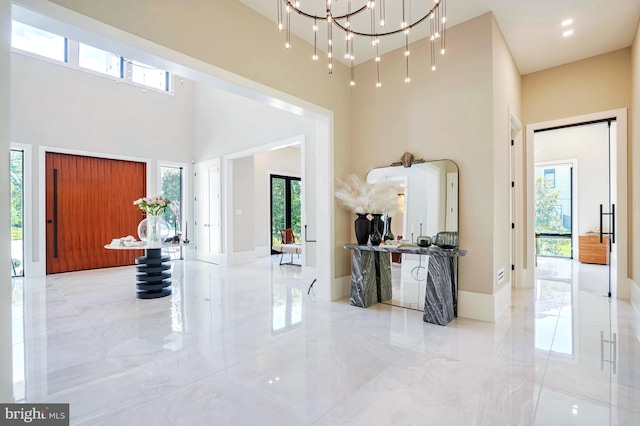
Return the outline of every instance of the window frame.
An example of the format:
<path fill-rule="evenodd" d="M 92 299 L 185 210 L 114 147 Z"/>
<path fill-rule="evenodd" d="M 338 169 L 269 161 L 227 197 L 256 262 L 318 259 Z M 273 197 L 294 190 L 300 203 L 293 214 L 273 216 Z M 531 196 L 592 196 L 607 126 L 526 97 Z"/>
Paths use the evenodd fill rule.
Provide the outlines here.
<path fill-rule="evenodd" d="M 152 89 L 161 92 L 171 92 L 173 88 L 172 80 L 172 74 L 168 71 L 160 68 L 156 68 L 152 66 L 133 59 L 128 59 L 121 57 L 123 61 L 124 65 L 123 69 L 124 77 L 129 83 L 146 89 Z M 148 85 L 144 82 L 134 81 L 134 67 L 145 68 L 154 71 L 159 71 L 164 72 L 164 81 L 165 89 L 160 88 Z"/>
<path fill-rule="evenodd" d="M 54 33 L 35 26 L 28 23 L 13 19 L 12 20 L 11 45 L 12 52 L 17 53 L 36 59 L 38 59 L 57 64 L 69 64 L 69 54 L 70 46 L 69 39 L 59 34 Z M 43 55 L 31 50 L 26 50 L 22 48 L 14 46 L 13 40 L 14 42 L 13 33 L 14 23 L 16 23 L 27 26 L 63 39 L 64 46 L 63 47 L 63 58 L 62 60 L 52 57 Z"/>
<path fill-rule="evenodd" d="M 50 34 L 63 38 L 65 44 L 64 61 L 49 57 L 13 46 L 13 23 L 12 26 L 12 37 L 11 48 L 12 52 L 18 54 L 36 59 L 63 66 L 86 73 L 116 81 L 118 83 L 124 83 L 140 88 L 144 91 L 149 90 L 158 93 L 175 96 L 175 77 L 173 73 L 168 70 L 160 68 L 156 68 L 151 65 L 142 63 L 136 59 L 135 61 L 145 66 L 154 68 L 165 73 L 165 89 L 158 88 L 139 83 L 132 80 L 132 69 L 134 60 L 94 45 L 89 43 L 82 42 L 84 45 L 104 51 L 120 58 L 120 76 L 114 76 L 110 74 L 79 66 L 79 49 L 80 41 L 71 39 L 62 35 L 43 29 L 29 23 L 24 20 L 12 19 L 12 23 L 16 22 Z"/>
<path fill-rule="evenodd" d="M 157 182 L 158 194 L 162 194 L 162 168 L 172 168 L 181 170 L 181 180 L 180 203 L 180 224 L 179 229 L 184 233 L 186 222 L 186 217 L 188 213 L 188 207 L 185 201 L 186 199 L 186 178 L 188 169 L 188 165 L 184 163 L 163 161 L 158 161 L 157 176 Z"/>
<path fill-rule="evenodd" d="M 285 225 L 284 223 L 285 228 L 292 228 L 291 221 L 291 207 L 292 203 L 291 198 L 291 190 L 292 182 L 299 182 L 302 186 L 302 177 L 296 176 L 269 172 L 269 224 L 270 244 L 271 254 L 276 254 L 280 252 L 273 250 L 273 217 L 274 213 L 273 208 L 273 183 L 274 179 L 279 179 L 284 180 L 285 184 L 284 188 L 285 206 Z M 293 233 L 301 243 L 303 239 L 302 214 L 301 211 L 301 228 L 298 234 Z"/>
<path fill-rule="evenodd" d="M 80 70 L 85 71 L 112 78 L 124 79 L 124 69 L 123 65 L 124 59 L 123 57 L 114 53 L 100 48 L 89 44 L 80 42 L 74 42 L 74 44 L 77 48 L 76 51 L 77 58 L 76 62 Z M 110 54 L 117 58 L 118 58 L 118 75 L 113 75 L 106 72 L 101 71 L 85 67 L 80 64 L 80 59 L 81 57 L 80 50 L 81 44 L 90 48 L 99 50 L 108 54 Z"/>

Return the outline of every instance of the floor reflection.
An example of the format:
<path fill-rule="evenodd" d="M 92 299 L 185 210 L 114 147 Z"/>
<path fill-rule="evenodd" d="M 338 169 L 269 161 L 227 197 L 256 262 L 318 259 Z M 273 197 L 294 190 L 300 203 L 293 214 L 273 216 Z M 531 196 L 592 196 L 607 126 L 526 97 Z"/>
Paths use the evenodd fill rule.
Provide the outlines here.
<path fill-rule="evenodd" d="M 573 319 L 571 315 L 574 290 L 578 284 L 573 282 L 573 261 L 569 259 L 539 258 L 538 265 L 536 269 L 535 300 L 536 313 L 535 326 L 535 348 L 547 351 L 551 350 L 558 353 L 572 355 L 574 350 L 573 337 Z"/>
<path fill-rule="evenodd" d="M 399 306 L 420 311 L 424 310 L 426 282 L 427 282 L 427 272 L 429 256 L 406 254 L 402 254 L 401 263 L 392 263 L 392 299 L 388 303 L 395 306 Z"/>
<path fill-rule="evenodd" d="M 350 306 L 348 298 L 332 302 L 318 301 L 298 266 L 280 265 L 278 256 L 233 268 L 192 261 L 175 261 L 172 269 L 173 291 L 170 297 L 152 300 L 135 299 L 135 268 L 125 267 L 13 280 L 13 320 L 16 400 L 24 402 L 71 403 L 72 425 L 149 424 L 167 426 L 182 424 L 477 424 L 565 425 L 569 424 L 628 425 L 640 423 L 640 318 L 630 302 L 606 297 L 608 288 L 606 268 L 565 260 L 540 258 L 535 287 L 512 290 L 512 307 L 493 323 L 458 317 L 445 327 L 424 322 L 420 311 L 378 304 L 366 309 Z"/>
<path fill-rule="evenodd" d="M 272 283 L 272 333 L 278 333 L 297 326 L 302 322 L 302 300 L 303 294 L 302 290 L 284 285 Z"/>

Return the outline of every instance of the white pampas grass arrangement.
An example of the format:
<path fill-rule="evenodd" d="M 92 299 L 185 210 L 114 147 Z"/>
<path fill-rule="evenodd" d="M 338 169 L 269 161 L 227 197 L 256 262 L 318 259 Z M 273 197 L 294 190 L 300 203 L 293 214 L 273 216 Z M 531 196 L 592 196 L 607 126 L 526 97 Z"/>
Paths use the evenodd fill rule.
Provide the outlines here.
<path fill-rule="evenodd" d="M 345 181 L 337 179 L 337 184 L 338 188 L 335 192 L 335 196 L 343 207 L 357 214 L 386 214 L 391 216 L 397 212 L 398 208 L 398 183 L 396 182 L 385 180 L 373 184 L 362 181 L 357 175 L 350 175 Z"/>
<path fill-rule="evenodd" d="M 338 188 L 335 192 L 335 196 L 343 207 L 351 211 L 356 214 L 364 214 L 369 213 L 367 210 L 367 203 L 369 188 L 369 184 L 362 181 L 357 175 L 349 175 L 345 181 L 337 179 Z"/>
<path fill-rule="evenodd" d="M 368 196 L 368 212 L 372 214 L 385 214 L 389 216 L 392 216 L 396 214 L 398 210 L 398 182 L 387 180 L 383 180 L 371 185 Z"/>

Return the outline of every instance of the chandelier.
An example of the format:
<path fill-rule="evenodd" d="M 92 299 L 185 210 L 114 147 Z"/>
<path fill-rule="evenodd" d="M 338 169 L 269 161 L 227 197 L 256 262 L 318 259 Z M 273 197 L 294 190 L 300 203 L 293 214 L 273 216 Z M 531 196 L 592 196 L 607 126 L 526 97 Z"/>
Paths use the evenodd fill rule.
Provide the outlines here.
<path fill-rule="evenodd" d="M 326 25 L 327 37 L 326 47 L 329 75 L 333 70 L 333 52 L 334 44 L 338 39 L 334 39 L 334 29 L 339 30 L 345 46 L 344 60 L 350 65 L 350 85 L 355 87 L 355 60 L 354 41 L 355 37 L 368 38 L 372 49 L 375 49 L 375 60 L 377 75 L 376 87 L 381 87 L 380 74 L 380 38 L 396 35 L 400 36 L 404 35 L 404 53 L 406 70 L 405 83 L 409 83 L 409 60 L 410 54 L 409 45 L 411 30 L 423 23 L 429 23 L 426 36 L 430 46 L 431 70 L 436 71 L 436 52 L 445 55 L 446 9 L 446 0 L 434 0 L 433 8 L 430 6 L 431 0 L 419 0 L 417 6 L 412 6 L 412 0 L 390 0 L 390 7 L 386 8 L 389 0 L 277 0 L 277 17 L 278 31 L 285 31 L 285 49 L 291 49 L 291 12 L 313 21 L 312 27 L 314 43 L 312 61 L 318 61 L 318 34 L 319 26 L 323 21 Z M 387 20 L 388 12 L 394 23 Z M 424 37 L 424 33 L 414 39 Z M 419 9 L 418 13 L 411 9 Z"/>

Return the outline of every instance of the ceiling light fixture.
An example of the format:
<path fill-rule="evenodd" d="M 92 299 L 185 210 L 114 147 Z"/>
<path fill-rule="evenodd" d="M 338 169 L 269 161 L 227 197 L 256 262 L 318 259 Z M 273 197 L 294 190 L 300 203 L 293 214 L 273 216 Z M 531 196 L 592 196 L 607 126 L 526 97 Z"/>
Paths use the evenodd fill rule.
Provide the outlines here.
<path fill-rule="evenodd" d="M 567 30 L 563 32 L 563 36 L 566 37 L 571 36 L 573 34 L 573 30 L 571 29 L 569 30 Z"/>
<path fill-rule="evenodd" d="M 562 26 L 565 27 L 572 24 L 573 23 L 573 19 L 569 18 L 570 19 L 566 19 L 562 21 Z"/>
<path fill-rule="evenodd" d="M 277 23 L 279 31 L 285 31 L 285 48 L 291 48 L 291 13 L 295 12 L 300 16 L 313 20 L 314 46 L 313 60 L 317 60 L 317 22 L 323 20 L 327 22 L 327 54 L 329 75 L 333 70 L 333 47 L 334 43 L 333 28 L 343 31 L 346 45 L 346 52 L 344 56 L 350 63 L 351 73 L 350 85 L 355 87 L 355 67 L 354 40 L 355 36 L 370 38 L 372 48 L 375 49 L 375 58 L 377 79 L 375 87 L 381 87 L 380 74 L 380 59 L 379 48 L 380 38 L 397 34 L 405 33 L 405 82 L 409 84 L 409 34 L 413 28 L 424 22 L 430 22 L 429 31 L 427 35 L 431 49 L 431 70 L 436 71 L 436 49 L 444 56 L 446 49 L 446 0 L 434 0 L 434 6 L 430 9 L 427 2 L 421 2 L 420 11 L 417 19 L 412 20 L 411 0 L 403 0 L 394 2 L 397 8 L 389 12 L 397 12 L 391 16 L 402 17 L 395 28 L 387 18 L 387 0 L 313 0 L 277 0 Z M 302 10 L 301 2 L 308 4 L 313 3 L 316 8 L 321 8 L 322 12 L 311 12 Z M 370 19 L 365 16 L 368 11 Z M 311 10 L 311 6 L 307 6 L 307 10 Z"/>

